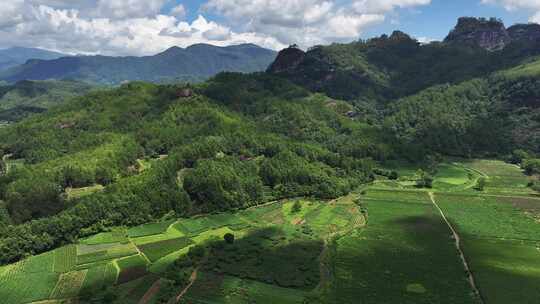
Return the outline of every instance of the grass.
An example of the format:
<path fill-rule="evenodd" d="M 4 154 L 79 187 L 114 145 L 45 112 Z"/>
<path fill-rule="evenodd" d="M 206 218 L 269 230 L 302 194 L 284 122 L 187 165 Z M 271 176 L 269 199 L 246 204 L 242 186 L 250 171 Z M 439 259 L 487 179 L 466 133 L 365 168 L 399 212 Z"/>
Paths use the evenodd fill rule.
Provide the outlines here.
<path fill-rule="evenodd" d="M 58 249 L 54 251 L 54 271 L 60 273 L 64 273 L 70 271 L 74 268 L 77 263 L 77 250 L 75 245 L 68 245 Z"/>
<path fill-rule="evenodd" d="M 479 196 L 444 194 L 436 194 L 436 200 L 447 216 L 461 234 L 471 236 L 486 238 L 500 238 L 513 239 L 540 240 L 540 225 L 532 217 L 525 214 L 524 211 L 517 208 L 510 204 L 501 203 L 496 197 L 486 196 Z"/>
<path fill-rule="evenodd" d="M 532 76 L 536 76 L 540 74 L 540 60 L 535 60 L 504 71 L 500 72 L 507 77 L 514 78 Z"/>
<path fill-rule="evenodd" d="M 51 298 L 57 299 L 70 298 L 76 297 L 78 295 L 86 276 L 87 270 L 83 270 L 81 271 L 75 271 L 61 274 L 57 284 L 55 288 L 51 294 Z"/>
<path fill-rule="evenodd" d="M 94 245 L 114 243 L 123 243 L 130 242 L 124 229 L 119 228 L 112 231 L 108 232 L 99 233 L 90 237 L 80 240 L 80 244 L 90 245 Z"/>
<path fill-rule="evenodd" d="M 185 296 L 185 303 L 201 304 L 210 303 L 269 303 L 292 304 L 301 304 L 305 301 L 307 293 L 298 289 L 284 288 L 275 285 L 229 276 L 218 275 L 205 272 L 201 272 L 196 282 Z"/>
<path fill-rule="evenodd" d="M 54 252 L 50 252 L 40 255 L 34 256 L 4 268 L 0 276 L 0 299 L 5 303 L 15 304 L 22 303 L 26 303 L 48 299 L 57 282 L 59 275 L 53 271 L 53 267 L 55 256 Z"/>
<path fill-rule="evenodd" d="M 201 217 L 196 217 L 188 219 L 184 219 L 175 224 L 173 227 L 178 230 L 183 232 L 189 236 L 193 236 L 201 233 L 207 230 L 212 229 L 220 228 L 226 226 L 230 227 L 231 229 L 240 230 L 249 226 L 249 224 L 241 218 L 234 214 L 228 213 L 223 213 Z"/>
<path fill-rule="evenodd" d="M 354 214 L 354 207 L 352 211 L 350 206 L 339 205 L 335 205 L 323 204 L 318 208 L 306 214 L 305 221 L 309 226 L 314 228 L 318 234 L 325 235 L 333 231 L 344 229 L 348 225 L 349 225 Z"/>
<path fill-rule="evenodd" d="M 195 243 L 200 244 L 204 243 L 210 240 L 217 239 L 221 240 L 225 234 L 230 233 L 235 234 L 235 231 L 234 231 L 227 227 L 221 227 L 221 228 L 205 231 L 197 236 L 192 238 L 192 239 Z"/>
<path fill-rule="evenodd" d="M 154 262 L 161 258 L 170 254 L 176 251 L 178 251 L 194 243 L 189 238 L 183 237 L 172 239 L 157 242 L 153 243 L 150 243 L 139 246 L 140 250 L 147 256 L 150 261 Z"/>
<path fill-rule="evenodd" d="M 172 220 L 171 221 L 167 221 L 147 224 L 130 228 L 127 232 L 128 236 L 131 238 L 148 236 L 160 234 L 165 232 L 168 228 L 171 225 L 176 221 Z"/>
<path fill-rule="evenodd" d="M 382 167 L 386 170 L 395 171 L 397 172 L 399 177 L 411 177 L 415 175 L 418 169 L 420 169 L 420 165 L 399 161 L 386 161 Z"/>
<path fill-rule="evenodd" d="M 464 242 L 466 253 L 470 258 L 470 264 L 476 279 L 477 283 L 486 302 L 490 304 L 523 303 L 537 303 L 540 298 L 540 255 L 539 253 L 540 243 L 533 243 L 509 241 L 489 240 L 483 240 L 471 238 L 467 238 Z"/>
<path fill-rule="evenodd" d="M 172 253 L 158 260 L 150 265 L 149 270 L 151 272 L 155 274 L 161 274 L 166 272 L 167 268 L 177 260 L 183 256 L 186 255 L 190 247 L 191 246 L 189 246 L 177 251 Z"/>
<path fill-rule="evenodd" d="M 0 294 L 2 303 L 17 304 L 22 304 L 44 300 L 48 299 L 55 286 L 59 275 L 51 272 L 35 273 L 27 273 L 21 272 L 16 269 L 3 273 L 0 277 Z"/>
<path fill-rule="evenodd" d="M 431 205 L 419 203 L 416 199 L 408 203 L 393 201 L 394 196 L 402 199 L 399 194 L 388 192 L 388 198 L 385 202 L 379 195 L 379 200 L 365 202 L 369 212 L 369 222 L 365 229 L 360 229 L 340 239 L 334 244 L 332 257 L 335 279 L 330 286 L 330 290 L 323 296 L 324 302 L 345 303 L 475 303 L 462 266 L 449 235 L 449 230 Z"/>
<path fill-rule="evenodd" d="M 90 187 L 74 188 L 67 188 L 65 192 L 66 192 L 67 198 L 69 200 L 80 198 L 86 196 L 99 192 L 103 191 L 104 187 L 104 186 L 97 184 L 99 185 L 88 186 Z"/>
<path fill-rule="evenodd" d="M 132 255 L 137 254 L 137 249 L 133 244 L 130 243 L 126 244 L 107 244 L 110 245 L 106 247 L 98 245 L 88 246 L 91 247 L 100 247 L 95 250 L 90 251 L 89 249 L 85 248 L 86 253 L 80 254 L 77 257 L 79 265 L 84 264 L 88 264 L 102 261 L 111 260 L 117 258 L 124 257 Z M 80 245 L 79 246 L 80 251 Z"/>
<path fill-rule="evenodd" d="M 117 270 L 113 263 L 107 263 L 88 269 L 85 279 L 81 288 L 82 292 L 87 293 L 92 293 L 96 291 L 100 290 L 105 286 L 109 286 L 115 283 L 118 275 Z"/>
<path fill-rule="evenodd" d="M 164 233 L 152 235 L 133 238 L 131 238 L 131 241 L 137 245 L 137 246 L 156 242 L 163 241 L 175 238 L 183 237 L 186 235 L 185 234 L 177 230 L 173 227 L 168 228 Z"/>
<path fill-rule="evenodd" d="M 389 198 L 394 202 L 415 203 L 430 204 L 428 194 L 423 191 L 407 191 L 375 189 L 369 189 L 361 196 L 360 200 L 379 200 L 388 201 Z"/>
<path fill-rule="evenodd" d="M 302 222 L 306 215 L 315 210 L 323 206 L 318 202 L 314 202 L 307 200 L 299 200 L 301 208 L 298 212 L 293 212 L 292 210 L 294 203 L 295 205 L 295 200 L 289 201 L 282 204 L 282 214 L 286 221 L 291 224 L 295 225 Z"/>
<path fill-rule="evenodd" d="M 155 282 L 160 278 L 155 275 L 146 275 L 146 276 L 130 281 L 130 282 L 118 285 L 115 289 L 115 294 L 117 294 L 119 299 L 122 299 L 124 303 L 139 303 L 139 301 L 153 284 Z"/>
<path fill-rule="evenodd" d="M 322 249 L 322 241 L 295 238 L 283 229 L 277 227 L 254 230 L 241 238 L 235 240 L 234 244 L 227 244 L 222 247 L 214 248 L 207 262 L 204 266 L 205 270 L 221 274 L 225 274 L 247 279 L 255 280 L 284 287 L 307 288 L 313 288 L 319 282 L 319 272 L 318 257 Z"/>
<path fill-rule="evenodd" d="M 53 272 L 54 263 L 55 255 L 53 251 L 35 256 L 30 257 L 19 262 L 15 264 L 15 268 L 20 272 L 25 273 L 38 273 Z"/>
<path fill-rule="evenodd" d="M 140 255 L 134 255 L 128 257 L 117 260 L 117 263 L 121 271 L 122 270 L 127 269 L 135 267 L 146 267 L 147 265 L 147 260 Z"/>
<path fill-rule="evenodd" d="M 509 188 L 509 192 L 514 192 L 520 190 L 527 190 L 527 185 L 529 181 L 529 178 L 523 174 L 522 170 L 516 165 L 506 163 L 496 160 L 472 160 L 463 162 L 464 165 L 482 173 L 487 176 L 487 181 L 486 186 L 487 190 L 498 190 L 489 188 Z"/>

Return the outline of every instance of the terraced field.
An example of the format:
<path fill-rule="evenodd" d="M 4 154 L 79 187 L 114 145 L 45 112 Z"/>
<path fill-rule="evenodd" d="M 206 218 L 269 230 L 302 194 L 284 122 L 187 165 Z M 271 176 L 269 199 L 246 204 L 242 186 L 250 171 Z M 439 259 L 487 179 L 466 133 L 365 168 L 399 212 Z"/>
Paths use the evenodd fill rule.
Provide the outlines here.
<path fill-rule="evenodd" d="M 440 165 L 431 189 L 415 188 L 415 168 L 411 165 L 404 166 L 397 181 L 381 179 L 351 195 L 330 201 L 319 201 L 306 198 L 277 202 L 236 212 L 157 222 L 131 228 L 120 227 L 80 240 L 78 244 L 65 246 L 48 253 L 28 258 L 18 263 L 0 268 L 0 299 L 6 303 L 21 304 L 47 300 L 61 301 L 78 300 L 81 304 L 89 300 L 113 303 L 157 303 L 174 298 L 180 303 L 395 303 L 468 303 L 475 304 L 540 303 L 540 199 L 532 195 L 527 185 L 528 179 L 515 166 L 496 161 L 468 161 L 452 160 Z M 171 268 L 192 255 L 201 246 L 208 249 L 196 267 L 186 263 L 187 279 L 172 279 Z M 452 234 L 452 229 L 459 235 L 458 243 L 479 293 L 471 283 Z M 488 179 L 484 191 L 474 190 L 480 176 Z M 229 244 L 222 239 L 227 232 L 235 236 L 235 243 Z M 444 220 L 438 208 L 449 222 Z"/>

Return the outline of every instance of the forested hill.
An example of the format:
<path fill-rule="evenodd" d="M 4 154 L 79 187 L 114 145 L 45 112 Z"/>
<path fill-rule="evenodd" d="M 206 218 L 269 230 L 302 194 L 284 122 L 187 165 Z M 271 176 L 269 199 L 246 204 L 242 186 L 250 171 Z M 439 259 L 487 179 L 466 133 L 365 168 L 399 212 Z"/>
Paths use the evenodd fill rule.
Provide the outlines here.
<path fill-rule="evenodd" d="M 361 120 L 351 119 L 348 114 L 354 109 L 349 104 L 307 91 L 287 81 L 265 74 L 248 75 L 225 73 L 194 87 L 140 83 L 130 83 L 115 89 L 95 92 L 0 130 L 1 148 L 4 155 L 0 180 L 0 262 L 5 263 L 74 241 L 78 238 L 96 233 L 116 225 L 134 225 L 162 218 L 166 215 L 184 216 L 206 212 L 243 208 L 286 197 L 310 196 L 322 198 L 333 198 L 343 195 L 371 179 L 373 160 L 384 160 L 393 148 L 381 142 L 379 131 Z"/>
<path fill-rule="evenodd" d="M 478 77 L 483 77 L 493 72 L 520 64 L 522 60 L 540 54 L 540 26 L 532 24 L 511 26 L 508 31 L 500 21 L 469 18 L 461 18 L 444 42 L 435 42 L 428 44 L 422 44 L 405 33 L 396 31 L 389 36 L 385 35 L 372 39 L 345 44 L 334 44 L 326 46 L 316 46 L 305 52 L 294 47 L 282 51 L 267 71 L 286 78 L 313 91 L 322 92 L 332 97 L 345 99 L 353 102 L 378 100 L 386 101 L 410 95 L 434 85 L 449 83 L 457 83 Z M 491 41 L 484 37 L 492 37 Z"/>
<path fill-rule="evenodd" d="M 41 49 L 33 48 L 13 47 L 6 49 L 0 49 L 0 71 L 19 65 L 26 63 L 29 59 L 36 59 L 47 60 L 56 59 L 67 55 L 56 52 L 49 51 Z"/>
<path fill-rule="evenodd" d="M 223 71 L 240 72 L 250 72 L 263 71 L 274 60 L 276 53 L 271 50 L 265 49 L 252 44 L 246 44 L 224 47 L 220 47 L 204 44 L 198 44 L 185 48 L 173 47 L 154 56 L 138 57 L 79 56 L 71 57 L 64 57 L 54 60 L 32 60 L 23 65 L 15 67 L 7 71 L 0 73 L 0 79 L 9 82 L 14 82 L 22 80 L 70 79 L 102 84 L 119 84 L 125 81 L 141 80 L 155 82 L 192 81 L 201 81 Z"/>
<path fill-rule="evenodd" d="M 49 108 L 60 104 L 76 96 L 80 96 L 89 92 L 93 87 L 82 82 L 72 81 L 21 81 L 11 85 L 0 86 L 0 121 L 5 122 L 11 122 L 18 121 L 32 114 L 43 112 Z"/>
<path fill-rule="evenodd" d="M 498 19 L 461 18 L 444 42 L 436 42 L 424 45 L 402 32 L 395 32 L 391 35 L 358 42 L 315 47 L 306 52 L 294 47 L 287 48 L 279 53 L 275 62 L 269 67 L 268 72 L 291 81 L 311 91 L 322 92 L 330 96 L 343 99 L 354 105 L 363 118 L 380 127 L 395 143 L 399 143 L 402 156 L 411 160 L 417 160 L 432 152 L 463 157 L 505 155 L 518 148 L 536 152 L 540 151 L 540 125 L 538 121 L 540 104 L 540 67 L 538 59 L 540 52 L 540 26 L 535 24 L 513 26 L 507 29 Z"/>

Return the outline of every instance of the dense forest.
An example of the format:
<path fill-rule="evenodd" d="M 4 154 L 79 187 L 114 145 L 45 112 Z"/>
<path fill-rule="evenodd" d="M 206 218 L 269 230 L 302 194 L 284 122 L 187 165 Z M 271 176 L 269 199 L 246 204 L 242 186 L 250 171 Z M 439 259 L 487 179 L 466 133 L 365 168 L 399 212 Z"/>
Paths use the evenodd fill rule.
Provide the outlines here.
<path fill-rule="evenodd" d="M 11 122 L 15 122 L 35 113 L 40 113 L 52 107 L 68 101 L 74 97 L 84 95 L 95 87 L 85 83 L 74 81 L 60 81 L 56 80 L 38 81 L 32 81 L 24 80 L 11 85 L 0 85 L 0 121 Z"/>
<path fill-rule="evenodd" d="M 80 237 L 96 233 L 114 225 L 135 225 L 173 213 L 177 216 L 240 208 L 283 197 L 310 196 L 330 198 L 345 194 L 359 184 L 370 180 L 374 159 L 383 160 L 392 149 L 378 141 L 378 130 L 359 120 L 352 120 L 345 114 L 353 108 L 344 102 L 313 94 L 287 81 L 265 74 L 248 75 L 223 73 L 206 83 L 193 87 L 131 83 L 118 88 L 91 93 L 74 101 L 0 130 L 4 160 L 0 185 L 1 206 L 0 243 L 1 261 L 5 263 L 73 241 Z M 66 194 L 70 189 L 103 185 L 105 190 L 74 198 Z"/>

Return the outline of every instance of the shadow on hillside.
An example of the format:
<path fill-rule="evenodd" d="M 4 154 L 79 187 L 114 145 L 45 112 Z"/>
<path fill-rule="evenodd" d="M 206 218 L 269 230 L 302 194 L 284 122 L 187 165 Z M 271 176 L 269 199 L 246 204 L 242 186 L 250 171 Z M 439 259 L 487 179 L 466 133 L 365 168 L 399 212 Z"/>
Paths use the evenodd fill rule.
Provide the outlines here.
<path fill-rule="evenodd" d="M 358 230 L 340 239 L 332 247 L 332 274 L 331 289 L 319 299 L 312 298 L 304 299 L 305 303 L 354 303 L 373 304 L 385 303 L 424 304 L 439 303 L 476 303 L 471 294 L 471 289 L 448 227 L 437 215 L 399 217 L 389 221 L 377 223 L 362 230 Z M 232 298 L 239 303 L 262 303 L 283 293 L 277 286 L 299 290 L 291 299 L 297 299 L 301 304 L 306 291 L 314 290 L 320 280 L 319 263 L 318 259 L 323 245 L 321 241 L 306 238 L 292 239 L 279 228 L 258 229 L 231 244 L 214 244 L 210 258 L 201 271 L 200 276 L 186 296 L 185 300 L 196 299 L 218 302 L 230 302 Z M 494 291 L 495 297 L 506 293 L 508 298 L 519 299 L 516 303 L 530 303 L 531 295 L 539 297 L 537 288 L 539 279 L 492 266 L 483 265 L 476 277 L 480 287 Z M 482 265 L 492 257 L 478 255 L 476 265 Z M 519 295 L 525 291 L 528 295 Z M 263 286 L 257 282 L 268 284 Z"/>
<path fill-rule="evenodd" d="M 304 291 L 314 290 L 320 279 L 319 263 L 318 259 L 323 247 L 323 241 L 312 239 L 301 233 L 296 235 L 288 233 L 277 227 L 256 230 L 241 238 L 235 240 L 233 244 L 228 244 L 222 240 L 215 240 L 210 246 L 209 258 L 200 269 L 201 276 L 192 287 L 187 297 L 210 299 L 217 301 L 222 298 L 237 297 L 251 304 L 250 297 L 265 290 L 271 291 L 273 286 L 298 289 Z M 234 288 L 234 295 L 231 287 L 231 279 L 241 282 Z M 237 280 L 231 277 L 242 279 L 247 281 Z M 250 286 L 256 289 L 251 290 Z M 268 284 L 265 288 L 264 284 Z M 265 289 L 257 291 L 261 288 Z"/>

